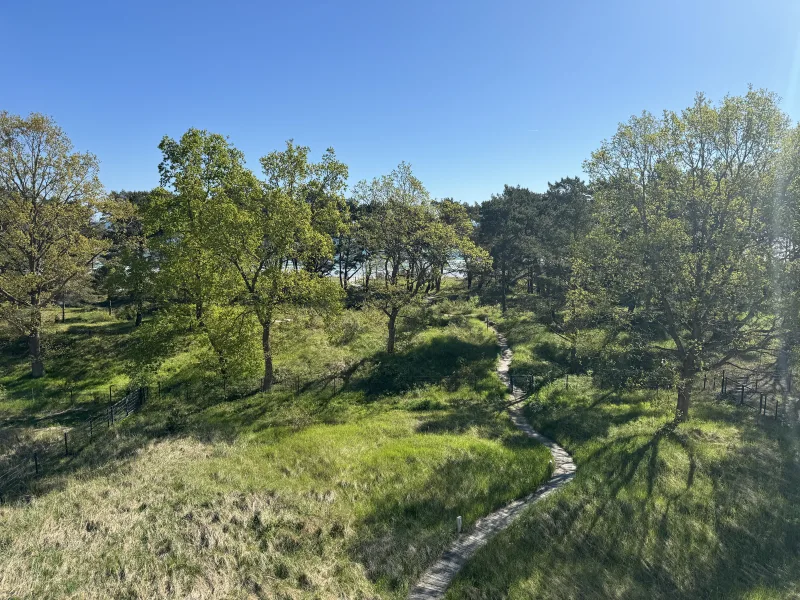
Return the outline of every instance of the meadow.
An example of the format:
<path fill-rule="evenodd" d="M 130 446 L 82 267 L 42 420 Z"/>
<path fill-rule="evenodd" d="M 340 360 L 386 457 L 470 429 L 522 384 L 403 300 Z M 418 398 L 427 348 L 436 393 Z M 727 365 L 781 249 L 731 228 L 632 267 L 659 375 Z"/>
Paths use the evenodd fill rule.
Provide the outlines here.
<path fill-rule="evenodd" d="M 281 325 L 276 362 L 285 369 L 318 369 L 321 376 L 332 362 L 357 365 L 344 387 L 312 386 L 305 390 L 256 393 L 229 401 L 207 400 L 197 387 L 188 402 L 182 392 L 151 397 L 144 409 L 50 474 L 32 482 L 25 495 L 0 507 L 0 594 L 20 598 L 258 597 L 271 598 L 402 598 L 416 578 L 456 536 L 455 518 L 462 515 L 466 530 L 477 518 L 532 490 L 549 476 L 549 452 L 515 430 L 503 411 L 503 389 L 494 372 L 497 349 L 493 334 L 478 320 L 446 304 L 434 314 L 416 315 L 428 325 L 404 329 L 397 354 L 378 363 L 371 360 L 380 344 L 383 323 L 377 318 L 359 318 L 357 330 L 342 334 L 348 314 L 326 323 L 310 315 L 295 314 Z M 94 360 L 98 390 L 104 375 L 124 386 L 124 344 L 114 345 L 114 333 L 127 325 L 85 311 L 54 327 L 55 344 L 98 348 L 88 330 L 104 341 L 105 362 Z M 70 426 L 63 400 L 32 406 L 14 398 L 2 404 L 4 416 L 33 433 Z M 166 360 L 159 374 L 166 383 L 188 380 L 199 348 L 188 335 L 184 351 Z M 3 375 L 11 393 L 25 393 L 27 382 L 15 378 L 17 364 Z M 74 368 L 52 358 L 54 378 Z M 41 424 L 33 416 L 44 406 L 54 415 Z M 310 344 L 294 344 L 301 330 Z M 411 371 L 420 381 L 410 383 L 403 376 Z"/>
<path fill-rule="evenodd" d="M 563 376 L 548 383 L 529 399 L 525 412 L 533 426 L 565 447 L 574 457 L 579 469 L 573 483 L 529 511 L 475 556 L 451 587 L 447 599 L 542 598 L 733 598 L 759 600 L 799 597 L 800 591 L 796 575 L 800 566 L 800 446 L 796 430 L 735 404 L 720 401 L 710 390 L 698 396 L 690 422 L 674 422 L 674 390 L 639 390 L 619 391 L 597 388 L 590 375 L 572 376 L 567 389 Z M 499 323 L 515 353 L 515 368 L 560 374 L 570 352 L 565 342 L 541 325 L 529 312 L 511 311 Z"/>

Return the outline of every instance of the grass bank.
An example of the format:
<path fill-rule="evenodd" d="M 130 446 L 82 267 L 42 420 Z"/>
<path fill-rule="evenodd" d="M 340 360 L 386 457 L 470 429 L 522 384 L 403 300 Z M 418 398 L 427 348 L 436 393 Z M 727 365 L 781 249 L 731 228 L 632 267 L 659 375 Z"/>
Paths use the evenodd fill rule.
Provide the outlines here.
<path fill-rule="evenodd" d="M 28 598 L 403 598 L 418 576 L 455 537 L 455 517 L 461 514 L 467 527 L 484 514 L 536 488 L 549 474 L 549 452 L 519 433 L 500 409 L 504 391 L 493 370 L 497 352 L 494 338 L 482 324 L 460 314 L 425 317 L 432 327 L 405 330 L 398 355 L 374 360 L 382 323 L 337 324 L 335 332 L 318 323 L 304 337 L 291 339 L 291 327 L 306 327 L 311 321 L 288 323 L 282 359 L 284 368 L 301 368 L 310 353 L 356 366 L 344 388 L 317 386 L 297 393 L 277 392 L 212 404 L 165 395 L 125 422 L 108 438 L 84 451 L 58 472 L 35 482 L 31 500 L 0 506 L 0 596 Z M 177 377 L 189 359 L 177 356 L 163 366 Z"/>
<path fill-rule="evenodd" d="M 579 468 L 574 482 L 555 495 L 527 511 L 512 527 L 493 540 L 468 564 L 449 591 L 448 599 L 541 598 L 713 598 L 774 599 L 800 597 L 800 444 L 796 430 L 777 426 L 769 419 L 759 422 L 751 411 L 715 402 L 710 396 L 698 396 L 689 423 L 673 425 L 674 395 L 644 391 L 619 393 L 596 389 L 588 376 L 570 377 L 569 391 L 559 379 L 544 387 L 527 405 L 527 416 L 536 428 L 556 440 L 572 453 Z M 559 359 L 566 351 L 553 336 L 525 315 L 512 314 L 500 322 L 522 366 L 557 371 Z"/>

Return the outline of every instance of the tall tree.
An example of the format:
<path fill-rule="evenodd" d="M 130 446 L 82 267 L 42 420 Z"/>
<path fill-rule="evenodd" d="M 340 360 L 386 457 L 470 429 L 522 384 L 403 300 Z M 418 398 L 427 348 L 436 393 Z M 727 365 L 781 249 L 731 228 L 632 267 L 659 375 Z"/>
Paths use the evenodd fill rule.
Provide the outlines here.
<path fill-rule="evenodd" d="M 450 206 L 432 202 L 421 181 L 414 176 L 409 165 L 402 163 L 390 174 L 369 182 L 359 182 L 354 194 L 358 201 L 369 208 L 369 216 L 364 219 L 365 235 L 370 254 L 382 265 L 381 279 L 370 288 L 370 298 L 388 317 L 387 353 L 393 353 L 395 349 L 397 320 L 403 310 L 417 300 L 424 291 L 441 276 L 441 265 L 450 257 L 456 254 L 478 260 L 488 261 L 488 255 L 473 243 L 458 225 L 451 222 Z"/>
<path fill-rule="evenodd" d="M 486 248 L 491 256 L 497 285 L 501 295 L 501 308 L 504 313 L 507 309 L 507 296 L 514 284 L 529 273 L 532 263 L 537 260 L 540 253 L 540 241 L 537 236 L 536 206 L 541 196 L 525 188 L 505 186 L 503 193 L 492 197 L 481 205 L 478 238 L 482 247 Z"/>
<path fill-rule="evenodd" d="M 102 285 L 110 296 L 121 295 L 132 305 L 136 327 L 141 324 L 146 304 L 153 296 L 157 265 L 153 255 L 149 249 L 148 238 L 145 232 L 142 213 L 146 208 L 149 197 L 149 192 L 111 192 L 112 203 L 105 215 L 106 234 L 113 244 L 105 257 Z"/>
<path fill-rule="evenodd" d="M 98 178 L 98 162 L 92 154 L 75 152 L 70 140 L 51 118 L 37 113 L 24 117 L 2 112 L 0 116 L 0 298 L 7 301 L 0 305 L 0 315 L 28 338 L 32 377 L 41 377 L 44 373 L 41 341 L 42 329 L 42 309 L 60 298 L 69 283 L 85 273 L 92 260 L 106 248 L 91 220 L 104 193 Z"/>
<path fill-rule="evenodd" d="M 311 225 L 314 230 L 324 234 L 333 239 L 347 231 L 347 203 L 344 195 L 348 174 L 348 166 L 337 159 L 334 148 L 328 148 L 318 163 L 309 162 L 310 147 L 294 145 L 293 140 L 288 140 L 284 151 L 274 151 L 260 159 L 266 178 L 267 189 L 278 190 L 292 198 L 295 202 L 307 204 L 311 215 Z M 298 246 L 294 256 L 289 257 L 297 268 L 298 256 L 303 255 L 304 265 L 307 270 L 321 274 L 329 274 L 334 267 L 333 257 L 327 253 L 317 257 L 306 248 Z"/>
<path fill-rule="evenodd" d="M 316 181 L 310 171 L 305 152 L 300 153 L 289 143 L 285 152 L 273 152 L 261 160 L 267 180 L 261 184 L 251 172 L 244 169 L 239 170 L 230 194 L 219 197 L 215 210 L 218 225 L 212 235 L 212 247 L 221 264 L 229 269 L 236 284 L 229 291 L 232 301 L 254 315 L 260 325 L 264 370 L 262 390 L 269 390 L 273 381 L 273 364 L 271 342 L 271 331 L 282 305 L 300 305 L 321 311 L 336 310 L 340 304 L 341 289 L 333 279 L 307 269 L 305 265 L 318 265 L 320 260 L 331 258 L 333 250 L 331 238 L 325 224 L 318 221 L 315 228 L 313 207 L 306 193 L 298 193 L 298 185 L 313 187 Z M 289 259 L 297 261 L 294 265 L 286 265 Z"/>
<path fill-rule="evenodd" d="M 159 145 L 163 157 L 159 167 L 161 186 L 150 193 L 144 212 L 146 232 L 152 239 L 151 249 L 158 256 L 159 268 L 157 291 L 162 300 L 168 303 L 177 303 L 193 305 L 195 325 L 202 325 L 204 309 L 225 287 L 218 269 L 218 260 L 211 251 L 210 237 L 218 226 L 218 206 L 234 194 L 245 170 L 243 154 L 231 145 L 224 136 L 190 128 L 178 141 L 165 136 Z"/>
<path fill-rule="evenodd" d="M 768 215 L 774 194 L 777 158 L 788 123 L 773 94 L 751 89 L 744 97 L 726 97 L 716 106 L 700 93 L 692 105 L 680 113 L 665 112 L 660 119 L 646 112 L 621 125 L 612 139 L 602 144 L 585 166 L 594 184 L 598 226 L 588 238 L 577 266 L 583 278 L 582 297 L 596 303 L 605 299 L 628 308 L 622 315 L 638 315 L 658 326 L 673 343 L 663 350 L 674 358 L 678 367 L 677 419 L 688 418 L 695 376 L 701 369 L 720 365 L 743 352 L 766 348 L 776 338 L 778 324 L 771 309 L 770 273 L 775 257 Z"/>

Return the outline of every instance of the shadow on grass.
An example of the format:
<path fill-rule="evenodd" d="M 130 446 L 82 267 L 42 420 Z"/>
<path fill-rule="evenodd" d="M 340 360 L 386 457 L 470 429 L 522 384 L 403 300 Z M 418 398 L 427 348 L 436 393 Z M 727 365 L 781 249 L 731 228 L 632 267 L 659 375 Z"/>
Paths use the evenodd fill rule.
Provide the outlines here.
<path fill-rule="evenodd" d="M 395 354 L 382 354 L 376 357 L 374 369 L 363 378 L 352 382 L 353 388 L 364 392 L 367 397 L 374 399 L 382 395 L 404 392 L 415 387 L 433 384 L 442 386 L 451 391 L 465 384 L 474 386 L 483 385 L 481 382 L 494 367 L 497 351 L 497 346 L 489 342 L 483 344 L 466 341 L 452 335 L 439 335 L 424 343 L 416 345 Z"/>
<path fill-rule="evenodd" d="M 746 413 L 710 403 L 697 404 L 692 421 L 679 426 L 670 420 L 670 409 L 655 410 L 629 397 L 607 394 L 603 401 L 565 398 L 529 411 L 537 427 L 575 451 L 579 467 L 575 483 L 502 536 L 466 568 L 453 591 L 458 597 L 505 598 L 512 591 L 539 589 L 534 581 L 557 593 L 533 592 L 529 597 L 582 598 L 628 597 L 669 598 L 701 598 L 790 597 L 797 589 L 800 566 L 800 445 L 796 432 L 780 427 L 764 427 Z"/>

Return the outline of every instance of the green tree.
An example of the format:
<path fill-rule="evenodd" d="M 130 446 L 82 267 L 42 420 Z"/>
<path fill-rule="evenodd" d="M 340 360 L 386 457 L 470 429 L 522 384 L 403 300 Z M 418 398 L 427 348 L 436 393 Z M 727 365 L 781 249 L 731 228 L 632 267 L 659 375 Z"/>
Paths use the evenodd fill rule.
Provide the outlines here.
<path fill-rule="evenodd" d="M 32 377 L 41 377 L 44 373 L 41 343 L 43 308 L 61 298 L 70 282 L 84 276 L 92 260 L 106 248 L 107 244 L 101 240 L 92 219 L 103 193 L 97 174 L 99 165 L 92 154 L 74 152 L 70 140 L 51 118 L 37 113 L 24 117 L 2 112 L 0 116 L 0 296 L 5 302 L 0 305 L 0 315 L 28 338 Z"/>
<path fill-rule="evenodd" d="M 124 297 L 130 304 L 133 309 L 135 326 L 141 326 L 146 303 L 153 297 L 157 264 L 150 250 L 141 214 L 146 208 L 149 197 L 149 192 L 123 192 L 111 192 L 112 201 L 105 214 L 106 234 L 113 244 L 105 258 L 103 281 L 101 285 L 111 297 L 116 295 Z"/>
<path fill-rule="evenodd" d="M 625 306 L 622 316 L 637 316 L 659 327 L 673 344 L 661 350 L 674 358 L 678 366 L 678 394 L 676 418 L 687 420 L 695 376 L 701 369 L 718 366 L 743 352 L 766 348 L 776 337 L 778 324 L 771 308 L 770 274 L 775 257 L 768 215 L 774 197 L 777 160 L 788 123 L 773 94 L 752 89 L 742 97 L 727 97 L 716 106 L 700 93 L 691 106 L 680 113 L 666 112 L 660 119 L 646 112 L 621 125 L 612 139 L 602 144 L 585 166 L 595 189 L 597 228 L 588 236 L 575 266 L 582 279 L 580 298 L 591 303 Z"/>
<path fill-rule="evenodd" d="M 286 149 L 282 151 L 274 151 L 261 158 L 262 167 L 266 176 L 266 187 L 270 190 L 279 190 L 292 198 L 295 202 L 307 204 L 310 210 L 312 228 L 316 231 L 324 234 L 333 239 L 346 232 L 348 220 L 346 199 L 344 195 L 348 174 L 348 166 L 337 159 L 333 148 L 328 148 L 318 163 L 311 163 L 308 158 L 310 147 L 295 145 L 292 139 L 286 142 Z M 332 255 L 327 252 L 327 247 L 322 255 L 317 256 L 309 249 L 298 246 L 293 254 L 286 258 L 299 268 L 299 255 L 303 256 L 305 270 L 322 274 L 329 274 L 335 266 Z"/>
<path fill-rule="evenodd" d="M 369 182 L 363 181 L 356 186 L 354 195 L 358 202 L 368 208 L 369 216 L 364 218 L 365 238 L 370 254 L 383 268 L 370 291 L 370 300 L 388 316 L 387 353 L 393 353 L 395 349 L 397 319 L 403 310 L 417 300 L 423 291 L 441 276 L 441 266 L 448 258 L 457 254 L 471 259 L 488 261 L 488 255 L 471 241 L 464 231 L 450 221 L 450 205 L 432 202 L 426 189 L 413 174 L 409 165 L 402 163 L 390 174 Z"/>
<path fill-rule="evenodd" d="M 505 186 L 503 193 L 492 197 L 481 205 L 478 239 L 482 247 L 487 249 L 492 258 L 496 282 L 501 294 L 501 307 L 504 314 L 507 309 L 507 296 L 514 284 L 529 273 L 532 264 L 537 260 L 540 253 L 540 241 L 537 234 L 536 208 L 541 196 L 525 188 Z"/>
<path fill-rule="evenodd" d="M 157 292 L 163 303 L 191 304 L 194 308 L 195 325 L 201 325 L 205 307 L 219 295 L 225 293 L 225 281 L 219 269 L 219 261 L 212 251 L 212 237 L 218 225 L 218 207 L 238 193 L 237 187 L 246 173 L 243 154 L 231 145 L 224 136 L 190 128 L 178 141 L 164 136 L 159 146 L 163 156 L 159 168 L 161 186 L 150 193 L 144 212 L 146 234 L 151 240 L 151 250 L 158 260 Z"/>
<path fill-rule="evenodd" d="M 220 199 L 215 211 L 217 223 L 212 240 L 213 250 L 222 265 L 226 265 L 237 283 L 230 291 L 232 301 L 254 315 L 260 325 L 264 373 L 262 390 L 269 390 L 273 381 L 273 364 L 271 342 L 271 331 L 282 305 L 299 305 L 325 312 L 335 310 L 340 306 L 342 290 L 333 279 L 308 270 L 303 266 L 332 256 L 332 241 L 328 231 L 314 228 L 313 208 L 305 193 L 298 193 L 298 185 L 306 186 L 312 181 L 305 152 L 300 153 L 289 143 L 285 152 L 273 152 L 261 160 L 267 180 L 261 184 L 250 171 L 240 170 L 235 186 L 235 192 Z M 297 261 L 292 267 L 286 263 L 289 259 Z"/>

